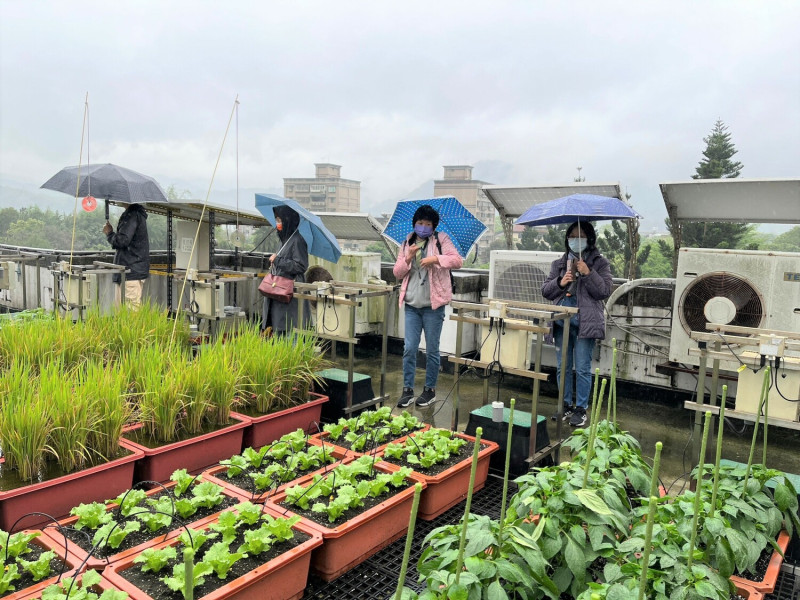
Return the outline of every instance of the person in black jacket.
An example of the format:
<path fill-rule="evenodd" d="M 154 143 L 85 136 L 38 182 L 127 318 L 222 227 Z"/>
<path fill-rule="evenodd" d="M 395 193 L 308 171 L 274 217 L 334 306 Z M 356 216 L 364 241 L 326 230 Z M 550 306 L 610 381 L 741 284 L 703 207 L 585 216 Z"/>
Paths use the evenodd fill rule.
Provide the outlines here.
<path fill-rule="evenodd" d="M 125 301 L 134 307 L 138 307 L 141 303 L 144 282 L 149 276 L 150 263 L 149 240 L 147 226 L 147 213 L 140 204 L 130 204 L 120 217 L 116 233 L 108 220 L 103 228 L 103 232 L 106 236 L 109 243 L 116 251 L 114 259 L 114 264 L 125 266 L 129 272 L 126 273 L 125 290 Z M 121 278 L 120 274 L 114 274 L 113 279 L 117 285 L 116 302 L 120 303 L 122 292 L 120 288 Z"/>
<path fill-rule="evenodd" d="M 297 212 L 287 206 L 278 206 L 273 209 L 276 220 L 277 234 L 281 243 L 280 249 L 270 257 L 271 268 L 276 275 L 286 277 L 300 283 L 305 283 L 305 274 L 308 267 L 308 254 L 307 243 L 298 230 L 300 223 L 300 217 Z M 285 335 L 293 330 L 298 319 L 298 299 L 294 298 L 287 304 L 272 300 L 265 296 L 263 303 L 262 330 L 267 334 Z M 310 310 L 307 301 L 304 305 L 304 323 L 308 322 Z"/>

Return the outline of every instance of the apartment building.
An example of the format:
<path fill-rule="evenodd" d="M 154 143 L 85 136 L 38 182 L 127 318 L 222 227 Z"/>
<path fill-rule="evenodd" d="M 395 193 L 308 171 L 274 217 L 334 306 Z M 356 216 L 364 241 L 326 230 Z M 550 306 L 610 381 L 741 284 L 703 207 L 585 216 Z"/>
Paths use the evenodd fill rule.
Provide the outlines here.
<path fill-rule="evenodd" d="M 315 163 L 316 176 L 312 178 L 284 178 L 284 196 L 298 201 L 303 207 L 315 212 L 360 212 L 360 181 L 345 179 L 340 176 L 341 166 L 328 163 Z"/>
<path fill-rule="evenodd" d="M 494 238 L 494 230 L 495 212 L 494 207 L 482 191 L 482 187 L 489 184 L 483 181 L 472 179 L 472 173 L 473 167 L 468 165 L 453 165 L 444 167 L 444 178 L 434 181 L 434 197 L 452 196 L 458 199 L 470 212 L 487 226 L 487 230 L 483 235 L 478 243 L 479 261 L 488 260 L 489 254 L 489 248 Z"/>

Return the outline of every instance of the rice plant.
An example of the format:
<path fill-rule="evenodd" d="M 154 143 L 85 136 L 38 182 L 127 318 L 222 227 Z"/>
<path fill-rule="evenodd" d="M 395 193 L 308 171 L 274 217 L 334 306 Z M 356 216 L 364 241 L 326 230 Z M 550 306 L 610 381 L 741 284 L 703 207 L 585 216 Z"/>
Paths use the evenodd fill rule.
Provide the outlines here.
<path fill-rule="evenodd" d="M 239 396 L 241 392 L 239 388 L 242 376 L 242 366 L 235 359 L 230 345 L 223 343 L 221 337 L 206 346 L 197 357 L 195 361 L 207 384 L 208 400 L 211 406 L 210 421 L 218 426 L 229 422 L 231 409 L 240 402 Z"/>
<path fill-rule="evenodd" d="M 134 408 L 129 398 L 128 388 L 129 382 L 124 372 L 117 368 L 107 368 L 99 361 L 93 361 L 86 364 L 85 368 L 77 373 L 76 393 L 88 399 L 92 412 L 91 429 L 87 444 L 93 455 L 94 460 L 110 460 L 119 453 L 119 441 L 123 427 L 134 418 Z"/>
<path fill-rule="evenodd" d="M 156 349 L 145 349 L 140 355 L 145 360 L 140 366 L 142 371 L 137 380 L 140 392 L 137 396 L 140 420 L 143 424 L 143 430 L 150 437 L 162 442 L 171 442 L 177 439 L 180 428 L 180 418 L 187 401 L 186 379 L 179 371 L 186 366 L 187 357 L 183 355 L 175 357 L 163 354 Z M 163 369 L 164 362 L 168 363 L 167 368 Z"/>
<path fill-rule="evenodd" d="M 18 470 L 19 478 L 28 482 L 38 475 L 45 463 L 47 453 L 49 449 L 47 443 L 52 424 L 48 400 L 37 393 L 36 387 L 31 384 L 29 377 L 21 378 L 19 371 L 21 363 L 16 363 L 11 365 L 8 371 L 12 376 L 4 379 L 5 394 L 0 405 L 0 438 L 7 468 Z"/>
<path fill-rule="evenodd" d="M 191 435 L 199 434 L 203 429 L 212 407 L 209 396 L 209 385 L 203 367 L 199 361 L 188 362 L 174 366 L 170 373 L 171 378 L 180 380 L 179 385 L 185 389 L 186 396 L 184 406 L 185 419 L 184 426 L 187 432 Z"/>
<path fill-rule="evenodd" d="M 75 377 L 76 367 L 66 368 L 61 357 L 42 367 L 38 382 L 38 395 L 41 401 L 48 403 L 52 426 L 49 437 L 49 448 L 64 472 L 71 472 L 84 466 L 89 456 L 87 444 L 92 425 L 93 415 L 90 399 L 75 390 Z"/>
<path fill-rule="evenodd" d="M 244 403 L 261 413 L 268 413 L 274 411 L 278 405 L 277 396 L 282 384 L 281 378 L 282 368 L 275 343 L 262 337 L 255 326 L 250 326 L 241 330 L 235 338 L 229 341 L 234 362 L 241 370 L 241 387 Z"/>

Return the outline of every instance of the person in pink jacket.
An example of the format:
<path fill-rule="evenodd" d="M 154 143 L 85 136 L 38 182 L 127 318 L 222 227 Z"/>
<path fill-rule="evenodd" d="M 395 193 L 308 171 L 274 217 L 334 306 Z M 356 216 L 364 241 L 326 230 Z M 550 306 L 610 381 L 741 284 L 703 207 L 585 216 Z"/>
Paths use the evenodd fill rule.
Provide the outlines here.
<path fill-rule="evenodd" d="M 403 358 L 403 392 L 396 406 L 404 408 L 415 402 L 414 382 L 417 358 L 421 335 L 424 330 L 426 342 L 426 374 L 423 392 L 416 399 L 416 405 L 422 407 L 428 406 L 436 400 L 435 390 L 440 366 L 439 342 L 445 315 L 445 306 L 452 298 L 451 270 L 461 268 L 463 261 L 446 232 L 436 232 L 440 216 L 430 205 L 423 205 L 416 210 L 412 220 L 414 230 L 402 244 L 393 271 L 396 278 L 402 281 L 399 299 L 400 307 L 404 306 L 405 320 L 405 334 Z"/>

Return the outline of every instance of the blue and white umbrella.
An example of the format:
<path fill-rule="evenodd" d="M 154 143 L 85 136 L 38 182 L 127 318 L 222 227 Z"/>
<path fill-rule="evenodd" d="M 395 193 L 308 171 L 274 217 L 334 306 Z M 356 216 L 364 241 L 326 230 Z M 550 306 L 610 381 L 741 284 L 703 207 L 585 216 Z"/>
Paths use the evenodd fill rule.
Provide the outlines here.
<path fill-rule="evenodd" d="M 576 221 L 590 221 L 641 218 L 641 216 L 626 203 L 617 198 L 590 194 L 574 194 L 532 206 L 515 223 L 530 226 L 540 226 L 572 223 Z"/>
<path fill-rule="evenodd" d="M 305 240 L 310 254 L 334 263 L 338 262 L 341 255 L 341 250 L 337 239 L 324 225 L 320 217 L 304 208 L 295 200 L 271 194 L 255 194 L 255 206 L 273 226 L 277 225 L 274 210 L 275 206 L 286 206 L 296 211 L 300 217 L 299 232 Z"/>
<path fill-rule="evenodd" d="M 441 197 L 437 198 L 414 200 L 405 200 L 398 203 L 382 234 L 398 244 L 402 244 L 413 230 L 414 225 L 412 221 L 414 214 L 418 208 L 424 205 L 429 205 L 439 214 L 440 220 L 436 230 L 447 233 L 460 255 L 465 258 L 472 247 L 486 230 L 486 226 L 471 213 L 454 197 Z"/>

